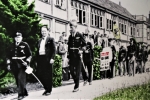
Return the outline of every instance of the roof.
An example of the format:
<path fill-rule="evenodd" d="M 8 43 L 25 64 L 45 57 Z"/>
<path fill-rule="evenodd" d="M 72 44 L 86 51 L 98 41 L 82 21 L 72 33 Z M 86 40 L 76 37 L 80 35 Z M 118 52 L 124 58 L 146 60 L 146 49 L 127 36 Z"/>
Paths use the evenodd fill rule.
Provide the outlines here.
<path fill-rule="evenodd" d="M 109 0 L 88 0 L 88 1 L 93 3 L 96 4 L 97 4 L 105 8 L 118 13 L 121 15 L 122 15 L 133 20 L 135 20 L 135 19 L 131 13 L 125 8 Z"/>

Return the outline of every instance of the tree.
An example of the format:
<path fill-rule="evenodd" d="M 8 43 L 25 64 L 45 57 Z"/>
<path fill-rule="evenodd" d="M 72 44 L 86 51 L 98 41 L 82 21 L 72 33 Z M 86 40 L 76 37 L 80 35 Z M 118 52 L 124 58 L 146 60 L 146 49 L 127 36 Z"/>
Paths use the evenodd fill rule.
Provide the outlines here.
<path fill-rule="evenodd" d="M 13 36 L 17 31 L 21 31 L 22 35 L 23 33 L 24 41 L 26 41 L 30 45 L 32 52 L 33 56 L 33 60 L 31 65 L 33 65 L 32 68 L 34 65 L 35 53 L 37 49 L 36 46 L 36 42 L 38 41 L 39 37 L 38 32 L 39 34 L 39 30 L 42 25 L 38 23 L 41 21 L 41 20 L 38 15 L 34 10 L 35 5 L 33 1 L 31 4 L 28 4 L 27 0 L 0 0 L 0 43 L 1 47 L 0 52 L 0 70 L 5 70 L 0 72 L 4 72 L 6 74 L 7 71 L 6 70 L 5 57 L 6 59 L 6 46 L 7 48 L 9 44 L 13 42 Z M 1 76 L 5 76 L 4 74 Z"/>

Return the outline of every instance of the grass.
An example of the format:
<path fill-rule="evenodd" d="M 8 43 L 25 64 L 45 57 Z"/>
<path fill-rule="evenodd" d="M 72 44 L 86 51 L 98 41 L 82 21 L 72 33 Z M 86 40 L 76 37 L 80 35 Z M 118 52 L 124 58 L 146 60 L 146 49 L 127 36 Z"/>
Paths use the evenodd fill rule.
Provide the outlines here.
<path fill-rule="evenodd" d="M 122 89 L 114 90 L 116 91 L 111 92 L 99 97 L 94 98 L 94 100 L 150 100 L 150 81 L 149 83 L 141 85 L 138 85 Z"/>

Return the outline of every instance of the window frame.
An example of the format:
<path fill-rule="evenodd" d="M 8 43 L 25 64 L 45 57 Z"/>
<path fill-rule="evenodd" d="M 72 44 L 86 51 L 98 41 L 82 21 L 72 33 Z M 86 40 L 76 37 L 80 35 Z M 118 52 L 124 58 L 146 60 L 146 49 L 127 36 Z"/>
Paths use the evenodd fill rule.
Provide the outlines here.
<path fill-rule="evenodd" d="M 51 0 L 46 0 L 49 2 L 45 2 L 45 0 L 38 0 L 40 1 L 47 4 L 51 4 Z"/>

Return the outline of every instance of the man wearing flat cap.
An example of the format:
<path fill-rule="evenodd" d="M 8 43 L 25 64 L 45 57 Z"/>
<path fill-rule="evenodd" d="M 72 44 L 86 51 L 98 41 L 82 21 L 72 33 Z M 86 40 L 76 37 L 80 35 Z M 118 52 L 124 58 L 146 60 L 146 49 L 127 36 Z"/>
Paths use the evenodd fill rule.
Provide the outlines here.
<path fill-rule="evenodd" d="M 7 66 L 8 70 L 11 70 L 14 75 L 16 82 L 18 90 L 18 99 L 20 100 L 24 98 L 25 96 L 29 96 L 28 95 L 26 88 L 26 75 L 25 71 L 26 69 L 26 65 L 29 65 L 30 62 L 32 57 L 31 51 L 29 46 L 28 43 L 22 41 L 23 38 L 21 33 L 20 32 L 16 32 L 14 38 L 15 42 L 10 45 L 10 47 L 8 47 L 7 54 L 8 52 L 6 60 L 7 62 L 8 68 Z"/>
<path fill-rule="evenodd" d="M 71 74 L 73 78 L 75 84 L 73 92 L 77 92 L 79 89 L 79 83 L 81 68 L 82 65 L 81 60 L 81 56 L 83 52 L 82 50 L 84 50 L 86 45 L 86 42 L 84 38 L 81 33 L 77 32 L 77 22 L 76 20 L 72 20 L 70 23 L 70 33 L 71 33 L 68 39 L 68 54 L 70 69 Z"/>

